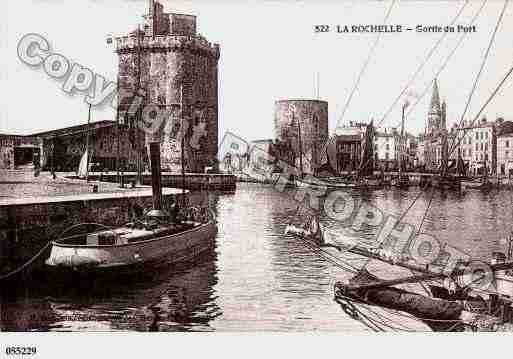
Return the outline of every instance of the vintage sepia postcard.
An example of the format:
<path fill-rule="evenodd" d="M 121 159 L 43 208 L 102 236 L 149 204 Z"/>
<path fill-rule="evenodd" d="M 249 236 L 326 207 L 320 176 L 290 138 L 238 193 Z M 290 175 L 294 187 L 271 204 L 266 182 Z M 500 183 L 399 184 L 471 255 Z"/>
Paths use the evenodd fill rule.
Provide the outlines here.
<path fill-rule="evenodd" d="M 175 344 L 180 333 L 193 332 L 192 348 L 229 332 L 231 344 L 245 333 L 319 333 L 328 337 L 380 332 L 513 332 L 513 105 L 513 5 L 507 0 L 403 1 L 183 0 L 4 0 L 0 6 L 0 73 L 2 97 L 0 104 L 0 332 L 0 356 L 34 358 L 67 354 L 44 346 L 45 341 L 73 341 L 73 355 L 105 355 L 83 343 L 92 331 L 129 349 L 139 354 L 138 339 Z M 26 332 L 78 332 L 85 336 L 36 334 Z M 381 335 L 366 336 L 368 343 L 377 343 Z M 131 334 L 121 340 L 110 332 Z M 173 332 L 164 336 L 141 332 Z M 300 349 L 300 336 L 291 347 Z"/>

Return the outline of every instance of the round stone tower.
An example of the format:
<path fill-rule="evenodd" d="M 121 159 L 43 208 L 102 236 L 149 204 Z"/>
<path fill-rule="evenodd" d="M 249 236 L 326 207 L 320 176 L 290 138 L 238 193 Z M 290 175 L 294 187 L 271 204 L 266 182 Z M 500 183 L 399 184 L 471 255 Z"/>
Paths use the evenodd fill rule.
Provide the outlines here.
<path fill-rule="evenodd" d="M 119 56 L 120 117 L 136 117 L 132 115 L 125 116 L 131 103 L 135 103 L 132 94 L 140 91 L 144 110 L 138 118 L 160 118 L 153 130 L 145 132 L 146 140 L 158 138 L 161 143 L 161 167 L 166 170 L 179 171 L 181 164 L 181 138 L 184 133 L 184 160 L 187 172 L 204 172 L 206 167 L 215 166 L 218 142 L 218 62 L 220 54 L 218 45 L 209 42 L 196 32 L 196 16 L 163 12 L 163 6 L 156 1 L 149 1 L 149 12 L 144 17 L 143 29 L 139 29 L 126 36 L 116 38 L 116 50 Z"/>
<path fill-rule="evenodd" d="M 325 142 L 328 138 L 328 105 L 327 101 L 303 99 L 290 99 L 275 101 L 275 136 L 278 141 L 292 149 L 292 154 L 291 159 L 294 165 L 301 171 L 300 148 L 301 143 L 302 161 L 302 171 L 306 174 L 315 174 L 316 169 L 321 165 L 322 152 Z M 299 133 L 301 133 L 301 141 L 299 141 Z"/>

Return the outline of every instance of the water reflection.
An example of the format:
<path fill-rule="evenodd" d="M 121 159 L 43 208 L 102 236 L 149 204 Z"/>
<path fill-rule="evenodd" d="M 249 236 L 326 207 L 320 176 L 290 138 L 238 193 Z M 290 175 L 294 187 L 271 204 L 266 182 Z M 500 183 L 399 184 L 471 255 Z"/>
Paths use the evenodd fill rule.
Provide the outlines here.
<path fill-rule="evenodd" d="M 215 248 L 196 261 L 184 265 L 172 267 L 164 270 L 160 268 L 151 274 L 147 273 L 143 278 L 127 279 L 120 282 L 107 282 L 97 285 L 61 286 L 48 284 L 48 288 L 27 288 L 23 291 L 8 296 L 4 294 L 1 299 L 1 309 L 0 328 L 4 331 L 48 330 L 57 331 L 90 330 L 110 330 L 167 331 L 210 330 L 208 322 L 221 314 L 214 301 L 213 287 L 217 281 L 217 273 Z"/>
<path fill-rule="evenodd" d="M 337 280 L 348 278 L 350 274 L 320 256 L 297 239 L 283 235 L 285 226 L 290 223 L 301 224 L 308 214 L 305 210 L 298 211 L 298 203 L 293 200 L 295 191 L 276 192 L 272 187 L 253 184 L 239 184 L 236 194 L 198 193 L 194 203 L 210 203 L 215 210 L 218 220 L 218 233 L 215 250 L 190 265 L 146 272 L 142 277 L 107 285 L 93 285 L 87 288 L 79 283 L 60 288 L 41 282 L 17 291 L 3 291 L 0 297 L 0 329 L 6 331 L 50 330 L 55 331 L 100 331 L 123 330 L 152 331 L 299 331 L 307 330 L 340 331 L 366 330 L 362 325 L 348 318 L 333 301 L 332 285 Z M 425 215 L 422 231 L 431 234 L 443 242 L 463 250 L 475 259 L 488 259 L 492 251 L 502 250 L 500 239 L 511 233 L 513 217 L 512 198 L 508 191 L 491 191 L 487 193 L 472 190 L 465 193 L 429 191 L 422 194 L 417 186 L 405 191 L 390 189 L 362 192 L 353 190 L 347 191 L 358 203 L 366 203 L 382 210 L 384 214 L 399 217 L 411 206 L 415 198 L 419 197 L 403 219 L 417 228 Z M 339 223 L 322 214 L 321 221 L 331 232 L 365 241 L 374 241 L 378 228 L 368 226 L 357 232 L 351 228 L 350 222 Z M 369 270 L 384 278 L 409 274 L 396 272 L 396 268 L 373 261 Z M 360 257 L 345 255 L 344 260 L 361 260 Z M 329 247 L 328 252 L 335 256 L 342 255 Z M 431 200 L 431 205 L 426 214 L 426 207 Z"/>

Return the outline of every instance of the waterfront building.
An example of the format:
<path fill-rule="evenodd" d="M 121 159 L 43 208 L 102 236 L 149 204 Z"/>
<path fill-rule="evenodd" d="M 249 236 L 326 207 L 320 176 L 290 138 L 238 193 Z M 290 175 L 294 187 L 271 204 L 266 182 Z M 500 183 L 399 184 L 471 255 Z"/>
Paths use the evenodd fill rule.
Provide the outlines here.
<path fill-rule="evenodd" d="M 41 165 L 42 142 L 38 137 L 32 136 L 0 134 L 0 169 L 15 169 L 21 166 Z"/>
<path fill-rule="evenodd" d="M 416 164 L 417 154 L 417 148 L 418 144 L 417 141 L 417 137 L 412 134 L 406 132 L 405 137 L 405 148 L 406 146 L 405 155 L 405 163 L 406 169 L 412 169 L 414 168 Z"/>
<path fill-rule="evenodd" d="M 116 129 L 116 123 L 112 121 L 99 121 L 93 123 L 68 127 L 59 129 L 32 134 L 42 140 L 42 166 L 44 170 L 51 170 L 52 166 L 57 171 L 76 171 L 86 148 L 87 139 L 89 135 L 90 163 L 92 170 L 111 171 L 117 170 L 116 162 L 119 154 L 119 169 L 123 171 L 136 171 L 137 148 L 144 148 L 144 136 L 143 131 L 139 130 L 139 136 L 136 135 L 136 130 L 123 125 Z M 143 152 L 143 168 L 149 168 L 148 153 Z M 139 140 L 139 147 L 135 142 Z"/>
<path fill-rule="evenodd" d="M 121 96 L 119 105 L 120 119 L 129 123 L 140 120 L 140 114 L 128 111 L 135 94 L 141 94 L 143 106 L 168 113 L 163 123 L 155 133 L 146 136 L 146 141 L 158 139 L 161 143 L 161 165 L 164 170 L 180 171 L 183 154 L 186 171 L 203 173 L 206 167 L 217 167 L 218 127 L 218 62 L 220 55 L 219 45 L 208 42 L 196 29 L 196 17 L 192 15 L 173 13 L 165 13 L 161 4 L 157 1 L 150 0 L 148 13 L 144 17 L 143 29 L 138 29 L 125 36 L 116 37 L 116 51 L 119 57 L 119 85 Z M 181 137 L 184 132 L 183 151 Z"/>
<path fill-rule="evenodd" d="M 425 135 L 423 134 L 419 134 L 416 139 L 417 144 L 415 160 L 415 167 L 420 169 L 425 167 Z"/>
<path fill-rule="evenodd" d="M 135 171 L 136 157 L 136 145 L 134 141 L 138 138 L 140 142 L 140 148 L 144 148 L 144 136 L 135 136 L 135 130 L 121 125 L 118 132 L 115 121 L 99 121 L 89 124 L 77 125 L 64 128 L 35 133 L 28 135 L 0 135 L 0 168 L 15 169 L 25 165 L 37 164 L 41 166 L 43 170 L 52 170 L 52 165 L 55 171 L 73 172 L 77 170 L 80 160 L 86 149 L 87 138 L 89 134 L 90 161 L 91 167 L 96 170 L 113 171 L 117 169 L 116 164 L 118 156 L 118 133 L 119 135 L 119 169 L 126 171 Z M 148 156 L 145 151 L 143 155 L 143 165 L 148 167 Z"/>
<path fill-rule="evenodd" d="M 475 122 L 469 121 L 463 121 L 461 126 L 455 126 L 456 142 L 459 146 L 462 159 L 467 167 L 470 175 L 481 175 L 485 173 L 485 167 L 488 174 L 496 173 L 497 169 L 497 137 L 496 133 L 497 127 L 501 122 L 488 121 L 485 117 Z"/>
<path fill-rule="evenodd" d="M 339 174 L 355 171 L 359 168 L 361 162 L 362 146 L 363 138 L 368 124 L 362 123 L 349 122 L 349 126 L 341 126 L 337 127 L 334 134 L 335 152 L 335 171 Z"/>
<path fill-rule="evenodd" d="M 509 121 L 505 121 L 500 117 L 497 121 L 497 156 L 497 164 L 496 173 L 501 176 L 513 176 L 513 122 Z"/>
<path fill-rule="evenodd" d="M 393 170 L 398 168 L 399 150 L 401 147 L 399 144 L 399 139 L 400 135 L 396 128 L 384 128 L 380 131 L 376 131 L 374 138 L 374 150 L 375 164 L 374 162 L 375 169 Z"/>

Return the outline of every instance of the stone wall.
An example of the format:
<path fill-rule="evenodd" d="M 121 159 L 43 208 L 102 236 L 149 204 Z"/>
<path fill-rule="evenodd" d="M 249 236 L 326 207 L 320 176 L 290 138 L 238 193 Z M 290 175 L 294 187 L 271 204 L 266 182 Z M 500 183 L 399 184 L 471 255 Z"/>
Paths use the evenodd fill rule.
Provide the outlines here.
<path fill-rule="evenodd" d="M 137 207 L 145 209 L 152 207 L 152 196 L 137 197 L 111 198 L 107 195 L 104 199 L 84 200 L 71 200 L 59 202 L 35 203 L 19 205 L 0 205 L 0 273 L 5 273 L 29 259 L 36 253 L 48 242 L 57 239 L 68 227 L 81 223 L 97 223 L 109 226 L 118 226 L 130 221 Z M 181 203 L 182 194 L 163 195 L 163 206 L 167 208 L 172 197 Z M 188 202 L 198 205 L 203 200 L 197 195 L 186 194 Z M 43 262 L 47 255 L 43 255 L 39 264 Z"/>

